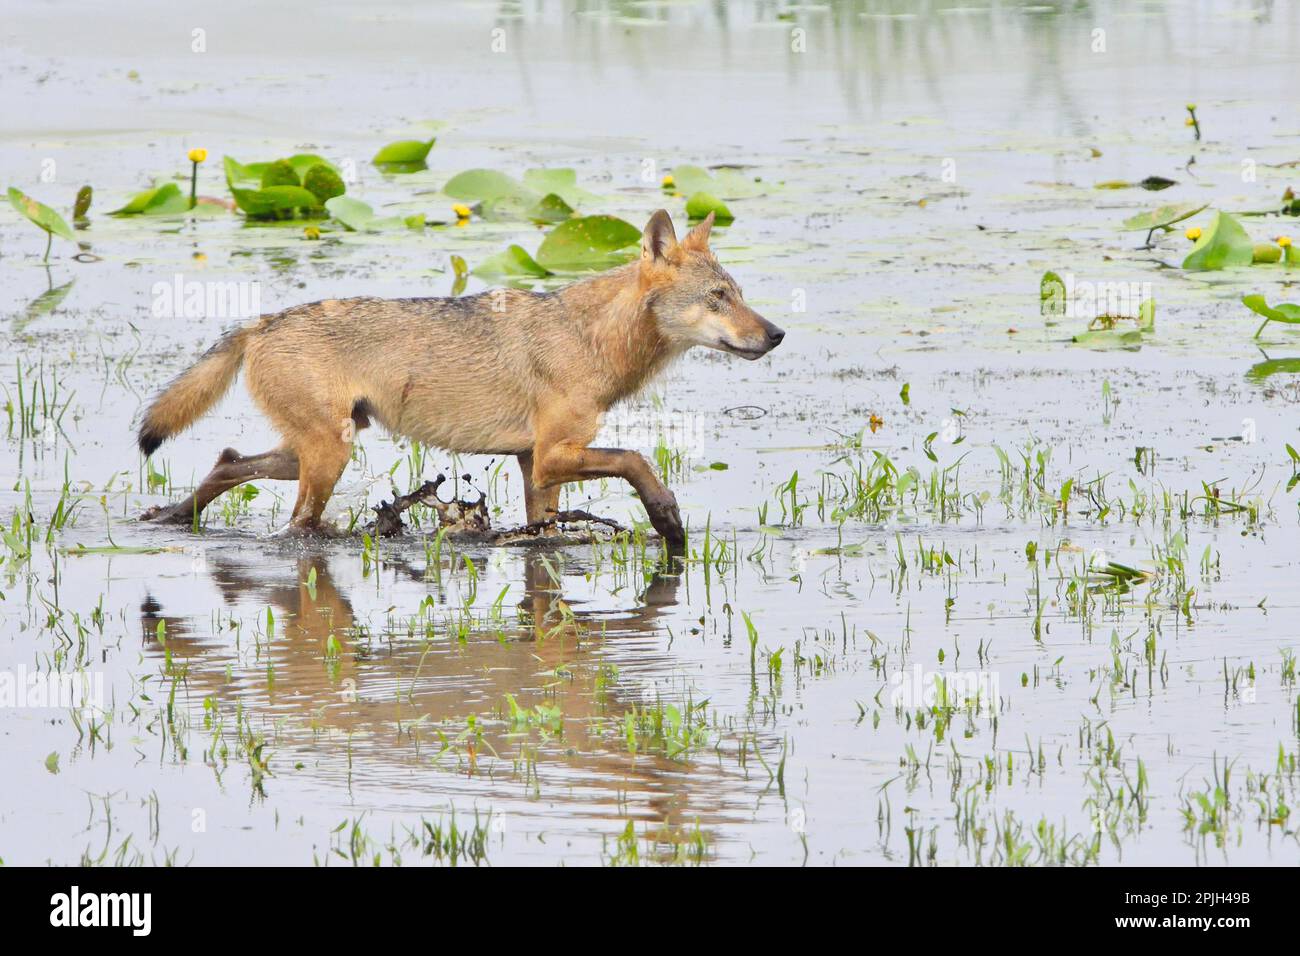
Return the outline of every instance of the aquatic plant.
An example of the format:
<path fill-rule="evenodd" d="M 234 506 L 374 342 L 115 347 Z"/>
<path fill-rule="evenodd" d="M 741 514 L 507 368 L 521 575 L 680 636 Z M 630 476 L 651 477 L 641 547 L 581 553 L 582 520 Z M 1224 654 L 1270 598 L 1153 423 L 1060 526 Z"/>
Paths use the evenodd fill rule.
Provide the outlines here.
<path fill-rule="evenodd" d="M 25 218 L 46 233 L 47 239 L 43 261 L 48 261 L 53 239 L 56 235 L 69 241 L 77 241 L 71 228 L 63 218 L 51 208 L 27 195 L 14 187 L 8 187 L 8 199 L 12 206 Z"/>

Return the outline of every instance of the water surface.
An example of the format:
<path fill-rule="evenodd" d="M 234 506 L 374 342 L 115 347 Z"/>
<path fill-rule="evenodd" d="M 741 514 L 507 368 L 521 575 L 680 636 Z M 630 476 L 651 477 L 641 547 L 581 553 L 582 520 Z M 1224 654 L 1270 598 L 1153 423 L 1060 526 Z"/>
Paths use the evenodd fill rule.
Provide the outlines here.
<path fill-rule="evenodd" d="M 81 184 L 96 187 L 82 262 L 65 242 L 42 264 L 43 238 L 7 206 L 0 210 L 2 381 L 13 409 L 0 470 L 0 516 L 9 535 L 0 569 L 0 676 L 86 675 L 103 707 L 0 707 L 0 858 L 11 863 L 337 863 L 1296 864 L 1297 706 L 1293 661 L 1297 511 L 1286 444 L 1296 441 L 1296 372 L 1263 363 L 1300 356 L 1300 342 L 1274 326 L 1257 342 L 1241 294 L 1295 299 L 1282 270 L 1184 274 L 1182 225 L 1147 248 L 1121 221 L 1168 201 L 1239 211 L 1276 208 L 1300 161 L 1294 78 L 1300 13 L 1286 3 L 1056 4 L 828 3 L 229 4 L 197 14 L 162 4 L 49 6 L 17 0 L 3 26 L 3 179 L 67 214 Z M 660 453 L 692 530 L 693 562 L 679 575 L 655 572 L 656 546 L 482 547 L 416 534 L 369 549 L 358 536 L 308 543 L 278 538 L 294 489 L 267 481 L 250 501 L 216 503 L 201 534 L 136 523 L 142 509 L 184 493 L 227 445 L 253 453 L 276 441 L 241 389 L 154 458 L 151 490 L 130 429 L 144 401 L 234 320 L 156 313 L 160 282 L 255 283 L 264 312 L 326 297 L 448 295 L 453 253 L 474 265 L 513 242 L 535 250 L 542 232 L 515 221 L 307 240 L 299 227 L 243 226 L 235 215 L 116 219 L 104 215 L 159 177 L 184 176 L 189 148 L 207 148 L 200 193 L 225 196 L 219 163 L 317 151 L 355 175 L 348 191 L 385 213 L 450 218 L 443 183 L 462 169 L 568 166 L 597 198 L 586 208 L 640 223 L 662 205 L 684 226 L 683 200 L 660 189 L 659 177 L 679 164 L 738 166 L 762 183 L 713 243 L 755 307 L 789 331 L 784 345 L 759 363 L 694 353 L 607 425 L 601 441 Z M 331 512 L 341 524 L 439 471 L 473 476 L 502 527 L 524 519 L 513 462 L 425 453 L 368 431 Z M 1049 268 L 1078 282 L 1130 284 L 1158 302 L 1156 331 L 1138 351 L 1089 351 L 1068 344 L 1087 319 L 1043 322 L 1038 281 Z M 426 172 L 386 176 L 368 162 L 383 142 L 438 135 Z M 564 501 L 633 525 L 644 513 L 612 481 L 570 488 Z M 1126 587 L 1087 570 L 1111 561 L 1146 572 Z M 1156 175 L 1177 181 L 1165 192 L 1094 187 Z M 1260 242 L 1293 229 L 1293 220 L 1243 219 Z M 1204 138 L 1183 125 L 1195 102 Z"/>

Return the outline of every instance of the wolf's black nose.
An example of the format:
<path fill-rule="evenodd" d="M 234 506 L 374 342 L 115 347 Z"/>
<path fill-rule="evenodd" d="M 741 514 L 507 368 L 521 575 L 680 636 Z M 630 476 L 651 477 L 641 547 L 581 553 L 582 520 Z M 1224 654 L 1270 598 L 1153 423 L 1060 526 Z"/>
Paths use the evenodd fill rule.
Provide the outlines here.
<path fill-rule="evenodd" d="M 781 343 L 785 336 L 784 330 L 774 326 L 767 331 L 767 336 L 769 348 L 774 348 Z"/>

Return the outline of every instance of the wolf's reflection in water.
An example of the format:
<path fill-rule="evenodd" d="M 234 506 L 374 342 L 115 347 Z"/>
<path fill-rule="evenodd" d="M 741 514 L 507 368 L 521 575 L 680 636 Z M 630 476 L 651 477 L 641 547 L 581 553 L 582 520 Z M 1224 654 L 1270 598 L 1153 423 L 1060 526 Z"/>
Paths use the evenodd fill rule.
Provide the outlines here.
<path fill-rule="evenodd" d="M 688 691 L 670 680 L 675 663 L 663 650 L 663 618 L 677 606 L 680 580 L 674 575 L 651 576 L 634 600 L 612 610 L 587 610 L 579 598 L 565 599 L 562 554 L 539 547 L 523 557 L 524 594 L 492 612 L 424 601 L 413 613 L 390 608 L 360 613 L 355 605 L 375 594 L 369 581 L 353 588 L 356 603 L 334 575 L 329 555 L 303 555 L 283 570 L 270 571 L 264 558 L 245 562 L 227 555 L 207 559 L 207 570 L 225 605 L 209 620 L 172 616 L 151 597 L 142 607 L 141 630 L 145 651 L 173 676 L 194 730 L 215 711 L 230 725 L 239 710 L 271 754 L 267 792 L 290 772 L 346 787 L 353 799 L 363 790 L 385 809 L 427 809 L 430 791 L 501 812 L 502 801 L 525 801 L 507 812 L 648 821 L 682 835 L 726 818 L 735 767 L 724 768 L 678 745 L 704 717 L 687 706 Z M 423 568 L 384 558 L 397 583 L 418 593 L 434 589 Z M 667 703 L 686 716 L 671 747 L 656 738 L 656 717 Z M 564 803 L 545 800 L 562 787 Z"/>

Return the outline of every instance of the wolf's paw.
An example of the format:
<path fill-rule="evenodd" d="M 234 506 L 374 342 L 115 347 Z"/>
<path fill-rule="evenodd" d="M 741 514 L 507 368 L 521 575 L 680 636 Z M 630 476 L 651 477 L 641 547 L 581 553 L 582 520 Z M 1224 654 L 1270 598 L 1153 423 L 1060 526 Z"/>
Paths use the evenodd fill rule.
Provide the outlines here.
<path fill-rule="evenodd" d="M 667 549 L 674 554 L 682 554 L 685 550 L 686 538 L 678 504 L 673 492 L 665 490 L 663 495 L 654 497 L 644 502 L 650 521 L 663 540 Z"/>
<path fill-rule="evenodd" d="M 192 505 L 187 501 L 176 504 L 152 506 L 141 514 L 139 520 L 158 524 L 191 525 L 194 517 Z"/>
<path fill-rule="evenodd" d="M 332 524 L 318 520 L 314 522 L 291 522 L 274 534 L 274 537 L 294 539 L 313 540 L 326 540 L 347 537 L 347 533 Z"/>
<path fill-rule="evenodd" d="M 558 538 L 564 537 L 564 531 L 554 523 L 544 523 L 546 519 L 541 522 L 537 523 L 536 537 L 541 539 Z"/>

